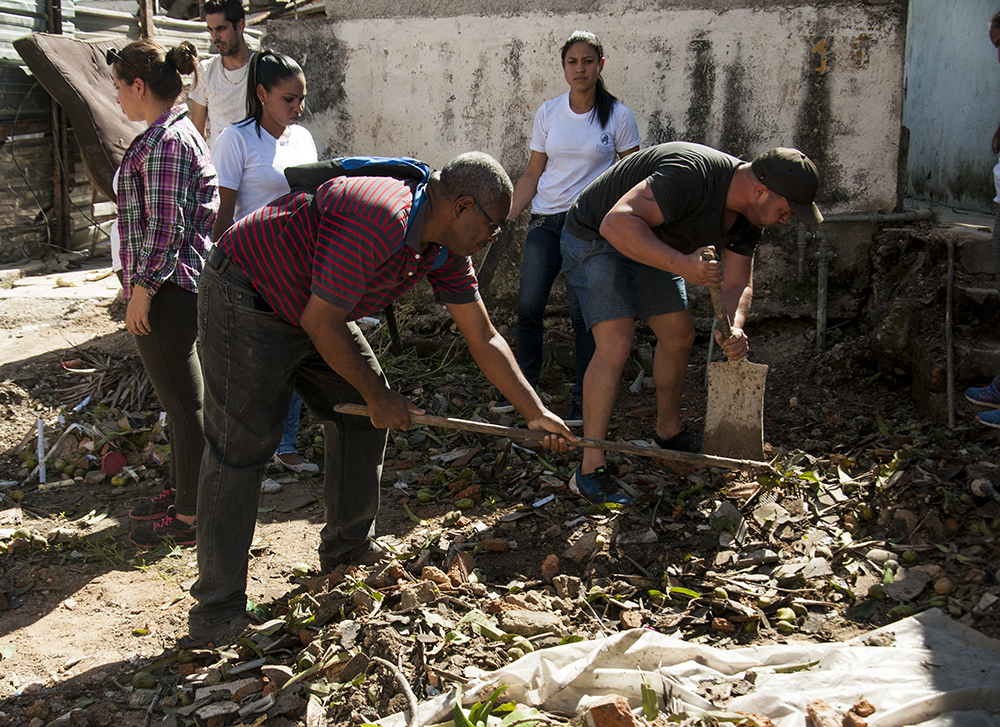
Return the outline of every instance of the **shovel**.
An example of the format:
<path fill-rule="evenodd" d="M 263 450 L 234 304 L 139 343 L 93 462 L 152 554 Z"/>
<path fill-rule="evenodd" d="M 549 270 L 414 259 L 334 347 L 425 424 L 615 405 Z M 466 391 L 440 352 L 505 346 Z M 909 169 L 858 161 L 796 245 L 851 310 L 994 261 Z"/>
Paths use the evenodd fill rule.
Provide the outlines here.
<path fill-rule="evenodd" d="M 763 406 L 767 369 L 766 365 L 750 363 L 745 357 L 735 361 L 713 362 L 708 364 L 708 397 L 702 450 L 707 453 L 730 458 L 763 461 Z M 724 341 L 733 335 L 720 286 L 709 286 L 718 329 Z M 708 260 L 716 260 L 714 249 L 703 251 L 702 258 Z"/>
<path fill-rule="evenodd" d="M 662 449 L 658 447 L 641 446 L 629 443 L 581 438 L 576 442 L 570 442 L 571 446 L 614 451 L 699 467 L 717 467 L 731 469 L 770 469 L 770 464 L 762 461 L 751 461 Z M 546 432 L 497 425 L 454 418 L 426 415 L 411 414 L 410 419 L 412 423 L 498 436 L 524 441 L 540 441 L 550 433 Z M 344 403 L 335 405 L 334 410 L 340 413 L 368 417 L 369 413 L 367 407 L 362 405 Z"/>

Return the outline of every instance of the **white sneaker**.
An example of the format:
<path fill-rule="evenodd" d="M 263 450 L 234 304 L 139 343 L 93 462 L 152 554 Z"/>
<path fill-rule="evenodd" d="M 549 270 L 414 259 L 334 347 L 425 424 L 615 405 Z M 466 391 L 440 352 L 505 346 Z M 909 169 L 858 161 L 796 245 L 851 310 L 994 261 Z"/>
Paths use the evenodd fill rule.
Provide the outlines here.
<path fill-rule="evenodd" d="M 305 460 L 301 463 L 293 465 L 287 463 L 282 460 L 279 454 L 275 453 L 273 457 L 273 463 L 285 469 L 294 473 L 309 473 L 313 474 L 319 472 L 319 466 L 313 463 Z"/>

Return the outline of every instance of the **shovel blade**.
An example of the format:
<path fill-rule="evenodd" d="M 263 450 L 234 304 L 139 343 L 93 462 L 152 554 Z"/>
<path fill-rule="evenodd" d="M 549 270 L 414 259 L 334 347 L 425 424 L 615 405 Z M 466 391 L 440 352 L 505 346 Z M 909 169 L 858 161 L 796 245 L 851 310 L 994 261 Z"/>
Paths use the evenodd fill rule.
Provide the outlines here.
<path fill-rule="evenodd" d="M 767 365 L 751 363 L 744 358 L 736 361 L 709 363 L 708 377 L 709 381 L 705 428 L 702 451 L 707 454 L 742 459 L 763 460 L 763 407 L 767 370 Z"/>

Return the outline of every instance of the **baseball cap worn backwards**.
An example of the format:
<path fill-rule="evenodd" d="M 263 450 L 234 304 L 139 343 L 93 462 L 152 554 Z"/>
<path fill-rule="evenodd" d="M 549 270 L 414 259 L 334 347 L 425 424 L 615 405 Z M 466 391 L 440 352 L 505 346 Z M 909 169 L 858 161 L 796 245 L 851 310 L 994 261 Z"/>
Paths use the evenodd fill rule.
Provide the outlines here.
<path fill-rule="evenodd" d="M 778 147 L 758 155 L 751 163 L 751 168 L 755 176 L 772 191 L 786 198 L 793 214 L 803 223 L 810 226 L 818 225 L 823 222 L 823 216 L 814 201 L 818 186 L 818 172 L 812 161 L 797 149 Z"/>

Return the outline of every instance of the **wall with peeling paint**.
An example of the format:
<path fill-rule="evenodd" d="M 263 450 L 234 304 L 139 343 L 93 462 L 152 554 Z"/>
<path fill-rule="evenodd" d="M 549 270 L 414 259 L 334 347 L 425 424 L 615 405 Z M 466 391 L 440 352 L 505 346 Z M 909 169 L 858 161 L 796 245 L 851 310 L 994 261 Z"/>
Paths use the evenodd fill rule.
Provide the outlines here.
<path fill-rule="evenodd" d="M 989 148 L 1000 114 L 1000 69 L 997 50 L 991 45 L 988 35 L 988 21 L 1000 7 L 998 0 L 966 0 L 942 3 L 937 0 L 910 0 L 906 46 L 905 95 L 903 109 L 903 123 L 911 130 L 907 181 L 909 194 L 919 199 L 985 212 L 993 212 L 995 191 L 992 170 L 997 160 Z"/>
<path fill-rule="evenodd" d="M 883 0 L 832 2 L 725 1 L 592 2 L 571 8 L 557 2 L 509 2 L 499 6 L 473 0 L 427 1 L 410 4 L 327 1 L 328 21 L 273 21 L 268 24 L 266 44 L 302 60 L 308 79 L 308 115 L 305 119 L 322 154 L 409 154 L 440 167 L 457 153 L 476 148 L 497 156 L 515 181 L 528 160 L 532 118 L 540 103 L 567 90 L 557 54 L 564 39 L 576 28 L 590 29 L 603 39 L 607 60 L 604 75 L 610 89 L 631 108 L 637 119 L 643 146 L 678 139 L 701 142 L 745 158 L 777 145 L 798 146 L 816 162 L 822 177 L 819 204 L 828 212 L 891 210 L 896 203 L 905 12 L 902 3 Z M 795 229 L 782 230 L 766 232 L 757 267 L 756 313 L 807 315 L 814 309 L 815 271 L 801 284 L 796 281 Z M 840 258 L 833 266 L 833 315 L 857 313 L 847 295 L 843 306 L 837 294 L 867 280 L 867 247 L 845 237 L 851 231 L 835 230 L 830 233 Z M 501 292 L 515 289 L 519 250 L 513 250 L 499 276 Z"/>

